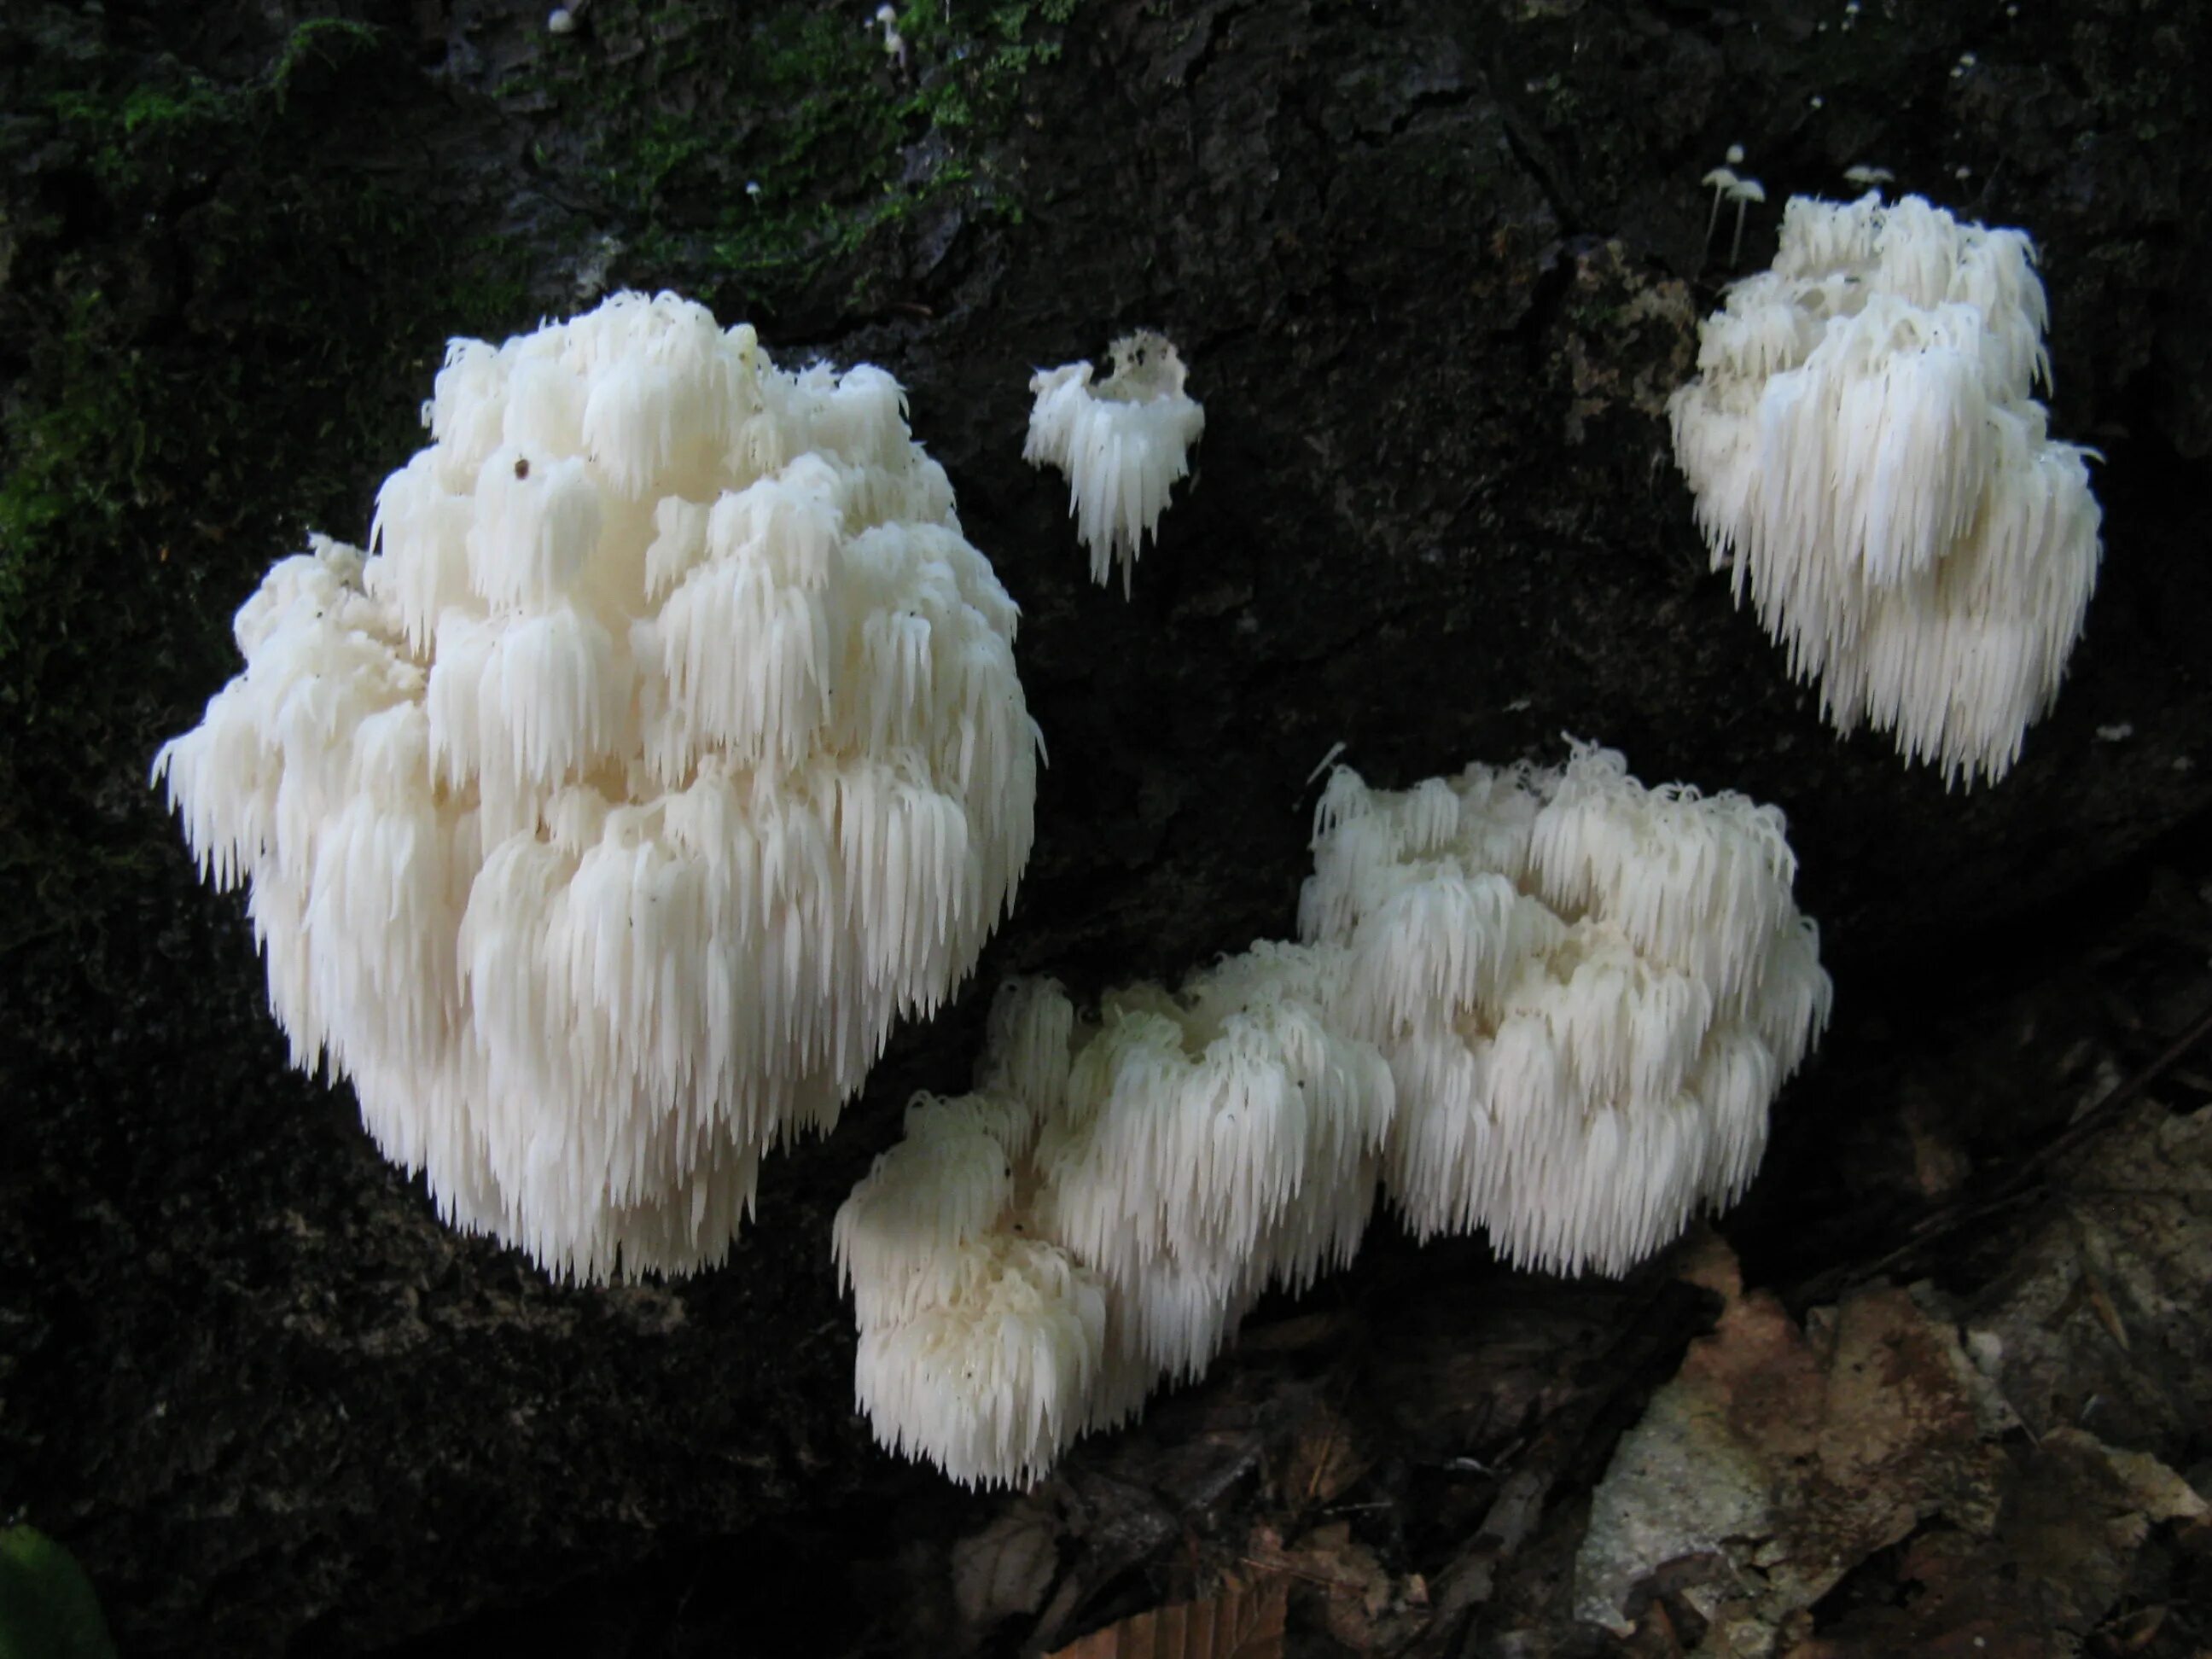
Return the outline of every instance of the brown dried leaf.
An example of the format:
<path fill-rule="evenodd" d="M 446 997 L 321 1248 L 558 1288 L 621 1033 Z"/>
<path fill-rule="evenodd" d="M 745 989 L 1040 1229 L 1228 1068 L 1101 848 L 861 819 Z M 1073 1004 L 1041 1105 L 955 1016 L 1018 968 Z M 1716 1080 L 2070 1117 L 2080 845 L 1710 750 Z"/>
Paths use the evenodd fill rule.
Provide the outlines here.
<path fill-rule="evenodd" d="M 955 1601 L 963 1622 L 974 1631 L 986 1630 L 1009 1616 L 1033 1613 L 1042 1602 L 1058 1568 L 1059 1524 L 1045 1509 L 1027 1499 L 1012 1505 L 980 1532 L 960 1540 L 951 1547 L 951 1562 Z"/>
<path fill-rule="evenodd" d="M 1946 1528 L 1923 1530 L 1906 1545 L 1887 1588 L 1875 1584 L 1848 1610 L 1827 1609 L 1832 1623 L 1821 1637 L 1790 1651 L 1790 1659 L 1855 1659 L 1871 1652 L 1957 1656 L 1960 1659 L 2036 1659 L 2076 1652 L 2129 1586 L 2137 1553 L 2156 1523 L 2196 1525 L 2208 1507 L 2179 1475 L 2148 1455 L 2117 1450 L 2078 1431 L 2063 1428 L 2012 1454 L 1997 1527 L 1986 1538 Z M 2125 1653 L 2131 1641 L 2146 1644 L 2160 1622 L 2137 1609 L 2103 1628 L 2102 1652 Z"/>
<path fill-rule="evenodd" d="M 2203 1262 L 2212 1255 L 2212 1207 L 2200 1195 L 2212 1188 L 2212 1107 L 2179 1115 L 2154 1102 L 2143 1102 L 2092 1144 L 2068 1178 L 2069 1205 L 2035 1228 L 2014 1256 L 2010 1269 L 1969 1313 L 1978 1352 L 2028 1429 L 2039 1437 L 2067 1425 L 2089 1427 L 2103 1439 L 2141 1445 L 2179 1444 L 2212 1419 L 2212 1322 L 2204 1319 Z"/>
<path fill-rule="evenodd" d="M 1155 1609 L 1125 1619 L 1054 1651 L 1048 1659 L 1282 1659 L 1288 1580 L 1279 1574 L 1264 1572 L 1250 1585 L 1231 1577 L 1218 1594 L 1205 1601 Z"/>
<path fill-rule="evenodd" d="M 1950 1325 L 1930 1319 L 1904 1290 L 1879 1286 L 1855 1293 L 1801 1330 L 1771 1295 L 1746 1293 L 1717 1242 L 1692 1253 L 1687 1267 L 1726 1300 L 1714 1334 L 1692 1345 L 1676 1378 L 1654 1396 L 1643 1422 L 1624 1437 L 1598 1489 L 1576 1572 L 1578 1613 L 1626 1636 L 1634 1626 L 1626 1612 L 1634 1589 L 1669 1563 L 1702 1563 L 1715 1612 L 1737 1602 L 1770 1628 L 1808 1607 L 1856 1565 L 1937 1514 L 1978 1534 L 1992 1525 L 2002 1455 L 1982 1437 L 1974 1374 Z"/>
<path fill-rule="evenodd" d="M 1802 1329 L 1771 1297 L 1742 1291 L 1733 1262 L 1706 1241 L 1686 1252 L 1685 1267 L 1725 1304 L 1713 1334 L 1691 1346 L 1675 1378 L 1654 1395 L 1642 1421 L 1623 1437 L 1596 1491 L 1576 1567 L 1577 1612 L 1628 1640 L 1631 1652 L 1666 1655 L 1684 1616 L 1703 1621 L 1695 1651 L 1828 1659 L 1877 1652 L 2021 1659 L 2080 1650 L 2129 1592 L 2142 1548 L 2160 1525 L 2177 1526 L 2185 1547 L 2212 1524 L 2212 1505 L 2154 1455 L 2117 1449 L 2077 1426 L 2054 1423 L 2039 1437 L 2020 1437 L 2003 1389 L 2008 1333 L 2028 1322 L 2003 1308 L 1975 1335 L 1971 1362 L 1954 1319 L 1934 1292 L 1875 1285 L 1808 1312 Z M 2117 1340 L 2098 1348 L 2126 1358 L 2119 1319 L 2141 1335 L 2175 1279 L 2165 1266 L 2124 1280 L 2069 1246 L 2064 1282 Z M 2195 1121 L 2146 1127 L 2170 1142 L 2203 1133 Z M 2145 1263 L 2147 1249 L 2112 1249 L 2109 1233 L 2097 1242 L 2112 1261 Z"/>
<path fill-rule="evenodd" d="M 1279 1486 L 1280 1497 L 1298 1511 L 1309 1510 L 1334 1502 L 1365 1474 L 1370 1462 L 1358 1453 L 1351 1424 L 1341 1415 L 1324 1407 L 1315 1412 L 1301 1429 L 1284 1467 Z"/>
<path fill-rule="evenodd" d="M 2124 1326 L 2100 1275 L 2090 1263 L 2084 1261 L 2081 1270 L 2082 1285 L 2089 1305 L 2101 1324 L 2124 1352 L 2130 1351 L 2131 1346 Z"/>
<path fill-rule="evenodd" d="M 1356 1651 L 1396 1650 L 1428 1623 L 1430 1598 L 1428 1582 L 1418 1573 L 1395 1579 L 1372 1551 L 1352 1537 L 1349 1523 L 1339 1522 L 1318 1528 L 1301 1537 L 1294 1547 L 1284 1548 L 1272 1528 L 1263 1526 L 1254 1530 L 1247 1559 L 1286 1576 L 1302 1594 L 1315 1598 L 1326 1628 L 1334 1640 Z"/>

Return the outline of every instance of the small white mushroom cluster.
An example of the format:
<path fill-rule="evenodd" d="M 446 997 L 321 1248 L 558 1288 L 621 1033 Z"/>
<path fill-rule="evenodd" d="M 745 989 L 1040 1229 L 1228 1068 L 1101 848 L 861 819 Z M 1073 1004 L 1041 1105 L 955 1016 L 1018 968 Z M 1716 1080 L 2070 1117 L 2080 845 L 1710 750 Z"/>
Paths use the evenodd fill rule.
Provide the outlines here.
<path fill-rule="evenodd" d="M 1830 994 L 1813 926 L 1797 913 L 1781 814 L 1735 795 L 1644 788 L 1614 752 L 1579 746 L 1560 769 L 1473 768 L 1400 793 L 1370 791 L 1348 769 L 1333 775 L 1316 816 L 1316 869 L 1301 897 L 1302 945 L 1259 943 L 1169 993 L 1146 985 L 1109 994 L 1090 1024 L 1050 982 L 1019 981 L 1001 994 L 971 1095 L 912 1104 L 904 1140 L 880 1158 L 838 1214 L 835 1249 L 861 1326 L 855 1391 L 881 1442 L 970 1483 L 1030 1482 L 1081 1432 L 1123 1421 L 1160 1379 L 1200 1376 L 1268 1285 L 1300 1288 L 1357 1249 L 1382 1180 L 1418 1237 L 1486 1227 L 1506 1258 L 1559 1272 L 1622 1272 L 1676 1236 L 1697 1211 L 1738 1198 L 1765 1150 L 1769 1103 L 1826 1024 Z"/>
<path fill-rule="evenodd" d="M 1731 562 L 1738 603 L 1747 590 L 1763 625 L 1787 647 L 1792 675 L 1819 680 L 1824 714 L 1843 732 L 1864 720 L 1894 735 L 1906 757 L 1940 763 L 1948 781 L 1999 779 L 2016 762 L 2027 726 L 2053 702 L 2097 577 L 2100 520 L 2081 447 L 2051 441 L 2033 386 L 2048 380 L 2045 296 L 2024 233 L 1960 222 L 1916 196 L 1887 205 L 1873 192 L 1847 205 L 1797 198 L 1787 204 L 1775 267 L 1738 283 L 1701 329 L 1698 376 L 1670 402 L 1674 447 L 1717 567 Z"/>
<path fill-rule="evenodd" d="M 1303 1290 L 1324 1267 L 1348 1261 L 1368 1224 L 1392 1101 L 1391 1077 L 1374 1047 L 1347 1036 L 1324 1012 L 1342 969 L 1336 952 L 1264 943 L 1188 981 L 1178 994 L 1141 985 L 1105 997 L 1096 1023 L 1083 1022 L 1052 981 L 1015 981 L 1001 994 L 973 1095 L 914 1102 L 904 1139 L 879 1160 L 837 1215 L 834 1238 L 841 1272 L 854 1291 L 860 1332 L 855 1392 L 882 1444 L 933 1461 L 963 1484 L 1030 1483 L 1082 1432 L 1125 1421 L 1160 1379 L 1201 1375 L 1257 1297 L 1271 1285 Z"/>
<path fill-rule="evenodd" d="M 1561 769 L 1471 768 L 1402 793 L 1371 791 L 1349 769 L 1333 775 L 1316 816 L 1316 871 L 1301 894 L 1301 934 L 1345 952 L 1344 1021 L 1386 1054 L 1397 1091 L 1383 1176 L 1392 1198 L 1417 1237 L 1486 1228 L 1500 1254 L 1517 1264 L 1563 1273 L 1622 1272 L 1677 1236 L 1700 1209 L 1725 1207 L 1741 1195 L 1764 1153 L 1770 1102 L 1825 1028 L 1831 995 L 1814 927 L 1791 897 L 1795 868 L 1780 812 L 1735 794 L 1642 786 L 1617 752 L 1578 745 Z"/>
<path fill-rule="evenodd" d="M 1087 361 L 1036 373 L 1030 384 L 1036 398 L 1023 456 L 1031 465 L 1052 465 L 1071 481 L 1071 514 L 1078 519 L 1079 538 L 1090 552 L 1092 580 L 1107 586 L 1112 568 L 1120 567 L 1126 599 L 1144 537 L 1155 533 L 1173 484 L 1188 475 L 1188 453 L 1204 431 L 1204 409 L 1183 391 L 1187 371 L 1174 345 L 1157 331 L 1139 331 L 1112 343 L 1113 374 L 1093 386 L 1093 366 Z"/>
<path fill-rule="evenodd" d="M 1737 209 L 1735 230 L 1729 262 L 1732 268 L 1740 258 L 1747 206 L 1765 202 L 1764 188 L 1759 180 L 1737 174 L 1733 167 L 1744 158 L 1741 146 L 1731 146 L 1728 154 L 1730 165 L 1714 168 L 1703 176 L 1702 184 L 1714 190 L 1705 244 L 1709 249 L 1725 201 L 1735 201 Z"/>
<path fill-rule="evenodd" d="M 932 1011 L 967 973 L 1012 896 L 1030 848 L 1037 739 L 1012 663 L 1016 608 L 959 528 L 946 476 L 908 437 L 901 388 L 880 369 L 778 371 L 745 325 L 723 331 L 701 306 L 626 293 L 587 315 L 506 343 L 454 342 L 423 416 L 434 441 L 381 488 L 368 556 L 327 540 L 276 566 L 235 623 L 246 666 L 155 763 L 206 876 L 227 889 L 242 882 L 295 1065 L 351 1077 L 368 1130 L 392 1159 L 427 1176 L 447 1219 L 519 1243 L 551 1272 L 582 1279 L 689 1269 L 720 1260 L 751 1202 L 759 1155 L 785 1135 L 830 1124 L 903 1014 Z"/>

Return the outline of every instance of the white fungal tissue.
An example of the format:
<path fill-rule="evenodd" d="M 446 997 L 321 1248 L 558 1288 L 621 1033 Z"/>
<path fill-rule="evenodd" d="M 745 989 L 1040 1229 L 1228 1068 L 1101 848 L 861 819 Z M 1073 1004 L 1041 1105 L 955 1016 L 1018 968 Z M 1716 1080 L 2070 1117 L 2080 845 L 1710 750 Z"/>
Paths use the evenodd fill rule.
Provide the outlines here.
<path fill-rule="evenodd" d="M 1916 196 L 1887 205 L 1874 192 L 1848 205 L 1796 198 L 1787 204 L 1774 268 L 1739 283 L 1700 330 L 1699 373 L 1669 404 L 1676 457 L 1692 488 L 1717 568 L 1729 565 L 1739 604 L 1747 592 L 1763 625 L 1786 647 L 1793 676 L 1819 681 L 1824 714 L 1845 732 L 1863 721 L 1892 733 L 1906 757 L 1941 765 L 1948 782 L 1999 780 L 2018 759 L 2026 728 L 2055 701 L 2067 659 L 2081 631 L 2099 568 L 2100 516 L 2081 447 L 2051 440 L 2034 385 L 2049 381 L 2045 296 L 2025 233 L 1960 222 Z"/>
<path fill-rule="evenodd" d="M 1323 1268 L 1348 1261 L 1369 1220 L 1393 1095 L 1381 1054 L 1335 1027 L 1322 1006 L 1340 974 L 1337 952 L 1262 943 L 1169 992 L 1141 984 L 1106 996 L 1095 1022 L 1080 1020 L 1051 981 L 1016 981 L 1002 992 L 973 1094 L 945 1101 L 920 1097 L 908 1112 L 906 1139 L 878 1160 L 836 1217 L 835 1248 L 860 1322 L 855 1395 L 884 1445 L 933 1461 L 963 1484 L 1030 1484 L 1080 1433 L 1126 1421 L 1159 1380 L 1201 1376 L 1260 1293 L 1272 1285 L 1303 1290 Z"/>
<path fill-rule="evenodd" d="M 1154 534 L 1173 484 L 1188 475 L 1188 453 L 1204 431 L 1204 409 L 1183 391 L 1187 371 L 1174 345 L 1157 331 L 1139 331 L 1113 343 L 1113 374 L 1095 385 L 1088 361 L 1036 373 L 1029 385 L 1036 398 L 1023 458 L 1033 465 L 1056 467 L 1071 483 L 1071 514 L 1078 520 L 1079 538 L 1090 553 L 1091 580 L 1103 587 L 1118 566 L 1127 599 L 1144 537 Z"/>
<path fill-rule="evenodd" d="M 249 908 L 295 1065 L 351 1078 L 368 1131 L 395 1163 L 422 1170 L 448 1221 L 518 1243 L 552 1273 L 586 1280 L 718 1262 L 751 1204 L 759 1156 L 785 1136 L 831 1124 L 902 1016 L 933 1011 L 965 975 L 1012 896 L 1030 849 L 1038 743 L 1012 659 L 1017 610 L 959 527 L 946 475 L 908 436 L 899 386 L 879 368 L 778 370 L 745 325 L 723 331 L 699 305 L 624 293 L 586 315 L 501 344 L 455 341 L 423 415 L 434 441 L 381 487 L 368 555 L 326 539 L 276 565 L 236 617 L 246 668 L 154 763 L 207 879 L 251 890 Z"/>
<path fill-rule="evenodd" d="M 1826 1025 L 1830 994 L 1813 925 L 1797 913 L 1781 814 L 1735 795 L 1643 787 L 1617 753 L 1579 745 L 1559 769 L 1473 768 L 1401 793 L 1370 791 L 1348 769 L 1334 772 L 1321 802 L 1297 945 L 1261 942 L 1168 992 L 1143 984 L 1109 994 L 1089 1021 L 1051 981 L 1018 981 L 1000 993 L 971 1095 L 915 1101 L 902 1141 L 880 1158 L 838 1214 L 834 1244 L 861 1328 L 855 1392 L 881 1443 L 969 1483 L 1029 1485 L 1081 1433 L 1125 1421 L 1159 1382 L 1201 1376 L 1266 1287 L 1299 1289 L 1355 1253 L 1382 1182 L 1418 1237 L 1486 1227 L 1504 1257 L 1559 1273 L 1621 1273 L 1743 1191 L 1765 1149 L 1769 1103 Z"/>
<path fill-rule="evenodd" d="M 1741 1194 L 1764 1152 L 1770 1102 L 1826 1027 L 1831 994 L 1814 928 L 1791 898 L 1795 868 L 1780 812 L 1733 793 L 1705 796 L 1680 785 L 1647 790 L 1616 752 L 1578 744 L 1563 769 L 1473 767 L 1399 793 L 1370 790 L 1349 769 L 1334 774 L 1316 814 L 1316 870 L 1301 895 L 1301 935 L 1346 952 L 1344 1019 L 1386 1055 L 1397 1094 L 1382 1178 L 1415 1236 L 1486 1229 L 1500 1255 L 1517 1264 L 1561 1273 L 1623 1272 L 1676 1237 L 1700 1209 L 1725 1207 Z"/>

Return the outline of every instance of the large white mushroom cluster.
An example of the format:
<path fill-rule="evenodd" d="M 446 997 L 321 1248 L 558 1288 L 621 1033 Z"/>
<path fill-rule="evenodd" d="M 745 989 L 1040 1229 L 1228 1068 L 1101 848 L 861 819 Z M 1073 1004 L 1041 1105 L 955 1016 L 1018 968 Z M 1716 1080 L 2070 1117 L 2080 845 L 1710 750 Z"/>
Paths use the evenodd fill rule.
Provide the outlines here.
<path fill-rule="evenodd" d="M 1416 1237 L 1486 1228 L 1502 1256 L 1547 1272 L 1620 1273 L 1677 1236 L 1700 1209 L 1733 1204 L 1764 1155 L 1770 1102 L 1824 1029 L 1831 998 L 1814 927 L 1793 903 L 1794 865 L 1780 811 L 1735 794 L 1642 786 L 1617 752 L 1578 745 L 1563 769 L 1472 767 L 1401 793 L 1371 791 L 1349 769 L 1334 775 L 1318 811 L 1315 872 L 1301 895 L 1301 933 L 1345 951 L 1344 1018 L 1382 1048 L 1397 1087 L 1383 1180 Z"/>
<path fill-rule="evenodd" d="M 1735 590 L 1787 650 L 1793 675 L 1819 681 L 1824 714 L 1844 732 L 1863 720 L 1893 734 L 1905 756 L 1941 764 L 1948 781 L 2001 778 L 2017 759 L 2027 726 L 2051 704 L 2083 623 L 2099 565 L 2100 514 L 2089 487 L 2085 449 L 2051 440 L 2034 385 L 2048 381 L 2045 297 L 2025 234 L 1962 222 L 1915 196 L 1887 205 L 1873 193 L 1847 205 L 1799 198 L 1787 204 L 1774 268 L 1737 284 L 1701 331 L 1698 376 L 1671 401 L 1674 446 L 1717 566 L 1732 561 Z"/>
<path fill-rule="evenodd" d="M 1487 1227 L 1502 1255 L 1553 1271 L 1620 1273 L 1679 1234 L 1695 1212 L 1738 1198 L 1765 1150 L 1769 1103 L 1824 1027 L 1830 995 L 1813 925 L 1797 913 L 1782 815 L 1735 795 L 1643 787 L 1615 752 L 1579 746 L 1561 769 L 1477 767 L 1398 793 L 1370 790 L 1348 769 L 1334 774 L 1320 805 L 1298 945 L 1259 943 L 1169 993 L 1144 985 L 1109 994 L 1088 1022 L 1050 982 L 1020 981 L 1001 994 L 971 1095 L 911 1105 L 904 1140 L 879 1159 L 838 1215 L 835 1245 L 861 1326 L 856 1394 L 882 1442 L 973 1483 L 1030 1482 L 1078 1434 L 1126 1419 L 1160 1379 L 1199 1376 L 1267 1285 L 1298 1288 L 1355 1252 L 1382 1182 L 1418 1237 Z"/>
<path fill-rule="evenodd" d="M 370 1133 L 396 1163 L 423 1170 L 447 1218 L 517 1242 L 551 1272 L 587 1279 L 717 1261 L 750 1205 L 760 1154 L 786 1134 L 831 1123 L 902 1015 L 933 1010 L 966 974 L 1011 898 L 1030 848 L 1037 739 L 1012 663 L 1016 608 L 959 528 L 946 476 L 908 436 L 899 386 L 880 369 L 779 371 L 744 325 L 724 332 L 699 305 L 623 294 L 587 315 L 498 345 L 456 341 L 423 413 L 434 441 L 381 488 L 368 556 L 326 540 L 276 566 L 236 618 L 246 667 L 155 763 L 207 878 L 247 885 L 275 1010 L 298 1065 L 350 1077 Z"/>

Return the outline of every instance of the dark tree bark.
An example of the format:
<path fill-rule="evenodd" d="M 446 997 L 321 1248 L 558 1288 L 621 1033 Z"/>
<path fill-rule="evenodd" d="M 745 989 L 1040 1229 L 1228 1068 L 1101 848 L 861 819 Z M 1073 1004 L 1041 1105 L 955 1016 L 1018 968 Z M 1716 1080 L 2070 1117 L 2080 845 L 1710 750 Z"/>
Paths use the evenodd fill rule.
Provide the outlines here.
<path fill-rule="evenodd" d="M 1784 1098 L 1774 1164 L 1731 1233 L 1753 1279 L 1828 1302 L 1921 1217 L 2066 1121 L 2057 1030 L 2131 1066 L 2186 1021 L 2147 882 L 2212 805 L 2212 574 L 2190 486 L 2212 444 L 2212 120 L 2203 90 L 2212 16 L 2178 0 L 2041 7 L 1832 6 L 927 0 L 908 9 L 903 70 L 865 27 L 871 7 L 590 1 L 557 35 L 538 4 L 22 4 L 0 21 L 0 343 L 9 474 L 0 500 L 0 933 L 9 983 L 0 1010 L 0 1498 L 79 1553 L 130 1652 L 359 1652 L 586 1577 L 557 1616 L 594 1651 L 683 1651 L 664 1605 L 714 1582 L 770 1619 L 814 1620 L 818 1652 L 871 1638 L 855 1596 L 912 1606 L 953 1538 L 1005 1514 L 878 1451 L 849 1408 L 853 1334 L 828 1269 L 828 1219 L 918 1087 L 957 1088 L 996 978 L 1048 968 L 1083 994 L 1289 932 L 1310 826 L 1310 774 L 1334 743 L 1375 783 L 1559 751 L 1562 731 L 1620 746 L 1642 776 L 1735 788 L 1784 805 L 1840 993 L 1826 1060 Z M 1022 901 L 959 1006 L 900 1037 L 835 1138 L 771 1159 L 758 1216 L 726 1268 L 683 1285 L 563 1289 L 511 1253 L 440 1229 L 421 1190 L 374 1157 L 343 1095 L 286 1072 L 240 904 L 201 890 L 144 768 L 234 668 L 228 614 L 308 526 L 359 539 L 375 484 L 421 441 L 415 410 L 449 334 L 506 336 L 616 286 L 677 289 L 755 324 L 779 358 L 878 362 L 909 387 L 915 430 L 956 482 L 963 523 L 1025 610 L 1019 660 L 1051 753 Z M 1869 734 L 1839 741 L 1706 561 L 1661 412 L 1724 281 L 1698 179 L 1734 142 L 1765 186 L 1738 270 L 1771 258 L 1780 203 L 1870 161 L 1964 216 L 2028 228 L 2044 250 L 2059 435 L 2101 447 L 2106 569 L 2063 695 L 2003 784 L 1959 794 Z M 1291 1406 L 1343 1376 L 1407 1401 L 1397 1442 L 1364 1419 L 1388 1501 L 1433 1511 L 1386 1546 L 1461 1601 L 1405 1640 L 1443 1641 L 1486 1603 L 1567 1641 L 1559 1523 L 1717 1304 L 1659 1267 L 1623 1285 L 1556 1285 L 1498 1273 L 1476 1245 L 1421 1252 L 1385 1237 L 1315 1327 L 1290 1325 L 1124 1441 L 1079 1450 L 1052 1514 L 1084 1561 L 1023 1630 L 1063 1634 L 1158 1592 L 1197 1511 L 1261 1465 Z M 1164 328 L 1190 362 L 1208 433 L 1128 601 L 1089 586 L 1058 479 L 1020 463 L 1030 368 L 1091 356 L 1136 325 Z M 1440 1497 L 1438 1469 L 1520 1443 L 1543 1480 Z M 1990 1088 L 1958 1087 L 1987 1030 L 2029 1011 L 2046 1023 Z M 1898 1268 L 1992 1285 L 2003 1262 L 1971 1229 Z M 2128 963 L 2129 1030 L 2075 964 L 2095 941 Z M 2185 1460 L 2203 1431 L 2150 1413 L 2122 1443 Z M 1510 1584 L 1464 1547 L 1513 1522 Z M 1449 1416 L 1437 1376 L 1486 1401 L 1482 1424 Z M 1968 1172 L 1929 1184 L 1930 1146 Z"/>

